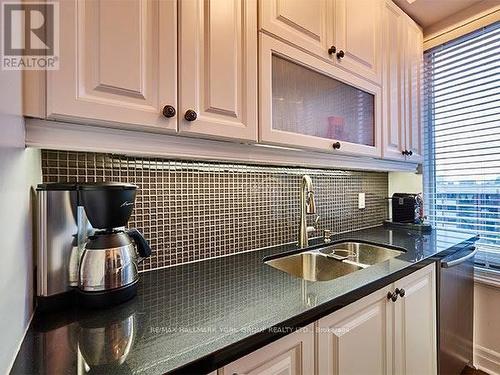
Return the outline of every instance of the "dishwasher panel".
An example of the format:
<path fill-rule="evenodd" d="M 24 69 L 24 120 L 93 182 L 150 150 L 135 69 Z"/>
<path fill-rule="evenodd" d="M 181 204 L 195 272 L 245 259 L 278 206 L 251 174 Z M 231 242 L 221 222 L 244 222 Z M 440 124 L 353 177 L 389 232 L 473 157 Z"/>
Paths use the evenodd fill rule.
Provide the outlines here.
<path fill-rule="evenodd" d="M 439 286 L 439 345 L 438 370 L 440 375 L 459 375 L 467 365 L 472 366 L 473 362 L 473 318 L 474 296 L 474 256 L 477 250 L 474 247 L 458 252 L 442 260 L 440 269 Z"/>

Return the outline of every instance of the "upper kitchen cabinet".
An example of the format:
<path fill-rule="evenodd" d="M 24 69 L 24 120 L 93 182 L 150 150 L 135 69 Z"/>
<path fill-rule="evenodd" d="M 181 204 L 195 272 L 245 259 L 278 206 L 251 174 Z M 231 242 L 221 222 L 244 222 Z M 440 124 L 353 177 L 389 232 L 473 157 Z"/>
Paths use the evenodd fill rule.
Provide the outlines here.
<path fill-rule="evenodd" d="M 329 59 L 328 46 L 329 33 L 331 28 L 331 17 L 327 16 L 332 13 L 332 5 L 331 0 L 313 0 L 309 1 L 299 0 L 260 0 L 259 8 L 260 22 L 261 29 L 265 30 L 303 49 L 307 52 L 317 55 L 325 59 Z"/>
<path fill-rule="evenodd" d="M 47 71 L 46 117 L 53 119 L 68 120 L 79 122 L 106 124 L 117 123 L 174 130 L 178 127 L 175 111 L 177 99 L 177 14 L 175 1 L 136 0 L 109 0 L 105 1 L 89 0 L 68 0 L 60 2 L 60 70 Z M 165 107 L 165 117 L 162 113 Z"/>
<path fill-rule="evenodd" d="M 405 61 L 404 56 L 403 43 L 405 35 L 404 30 L 404 16 L 400 9 L 390 0 L 385 3 L 383 14 L 384 19 L 383 30 L 384 45 L 383 64 L 383 114 L 382 116 L 384 125 L 383 129 L 384 157 L 397 160 L 405 160 L 405 120 L 404 116 L 405 96 L 404 80 L 405 76 L 404 67 Z"/>
<path fill-rule="evenodd" d="M 239 139 L 253 141 L 257 139 L 257 3 L 253 0 L 184 0 L 179 2 L 180 22 L 179 76 L 180 82 L 179 105 L 180 114 L 179 127 L 180 132 L 191 135 L 201 135 L 210 137 Z"/>
<path fill-rule="evenodd" d="M 334 10 L 334 34 L 333 45 L 335 49 L 335 63 L 339 66 L 379 84 L 381 80 L 381 20 L 382 2 L 378 0 L 334 0 L 335 5 Z"/>
<path fill-rule="evenodd" d="M 287 146 L 296 146 L 330 152 L 381 157 L 381 143 L 380 114 L 381 100 L 380 87 L 370 82 L 354 76 L 343 70 L 332 66 L 327 62 L 262 33 L 260 39 L 260 138 L 262 142 Z"/>
<path fill-rule="evenodd" d="M 314 0 L 310 1 L 298 0 L 260 0 L 260 28 L 266 32 L 274 35 L 285 41 L 340 67 L 356 75 L 380 84 L 381 78 L 381 44 L 380 31 L 382 2 L 378 0 Z"/>
<path fill-rule="evenodd" d="M 421 113 L 422 107 L 421 95 L 423 56 L 422 31 L 418 26 L 391 1 L 386 1 L 383 16 L 384 20 L 383 41 L 383 118 L 384 128 L 383 140 L 384 146 L 383 151 L 384 159 L 407 160 L 414 163 L 419 163 L 423 161 L 422 117 Z"/>
<path fill-rule="evenodd" d="M 36 95 L 25 95 L 25 114 L 29 116 L 114 127 L 131 128 L 159 132 L 169 130 L 209 138 L 224 138 L 255 142 L 257 138 L 257 4 L 255 0 L 188 0 L 178 1 L 148 0 L 68 0 L 61 2 L 60 70 L 27 75 L 30 81 L 27 92 L 37 92 L 46 102 L 33 103 Z M 46 95 L 43 91 L 46 73 Z"/>
<path fill-rule="evenodd" d="M 405 58 L 405 95 L 406 103 L 405 107 L 406 115 L 406 144 L 407 158 L 414 162 L 423 162 L 422 129 L 422 86 L 423 54 L 423 38 L 421 29 L 411 20 L 408 20 L 406 31 Z"/>

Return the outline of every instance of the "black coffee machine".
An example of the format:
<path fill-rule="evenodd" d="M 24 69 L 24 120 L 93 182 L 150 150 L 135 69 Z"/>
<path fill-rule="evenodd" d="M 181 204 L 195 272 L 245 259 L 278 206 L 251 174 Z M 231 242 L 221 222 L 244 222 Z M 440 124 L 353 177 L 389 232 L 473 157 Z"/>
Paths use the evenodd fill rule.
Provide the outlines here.
<path fill-rule="evenodd" d="M 80 203 L 84 208 L 87 218 L 95 231 L 93 235 L 89 237 L 85 245 L 80 259 L 78 287 L 81 304 L 91 307 L 103 307 L 120 303 L 135 296 L 137 291 L 138 273 L 138 264 L 142 259 L 151 255 L 151 248 L 141 233 L 136 229 L 124 229 L 133 210 L 137 190 L 137 186 L 129 184 L 113 183 L 90 183 L 88 184 L 78 184 L 78 191 Z"/>

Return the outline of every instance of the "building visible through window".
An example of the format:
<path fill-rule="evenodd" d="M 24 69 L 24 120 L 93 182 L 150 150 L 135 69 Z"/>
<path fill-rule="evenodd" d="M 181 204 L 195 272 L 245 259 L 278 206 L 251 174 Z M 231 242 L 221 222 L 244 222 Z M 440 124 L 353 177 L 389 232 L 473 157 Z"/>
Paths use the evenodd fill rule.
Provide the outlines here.
<path fill-rule="evenodd" d="M 475 260 L 478 265 L 500 271 L 500 21 L 489 26 L 425 52 L 424 57 L 424 115 L 425 141 L 424 189 L 428 216 L 433 226 L 473 234 L 480 233 L 479 253 Z"/>

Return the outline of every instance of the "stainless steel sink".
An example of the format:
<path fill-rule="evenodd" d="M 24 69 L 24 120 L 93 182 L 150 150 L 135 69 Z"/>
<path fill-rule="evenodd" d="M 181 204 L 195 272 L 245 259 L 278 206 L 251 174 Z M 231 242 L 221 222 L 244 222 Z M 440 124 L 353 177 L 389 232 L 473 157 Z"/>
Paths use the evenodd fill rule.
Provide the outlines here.
<path fill-rule="evenodd" d="M 266 264 L 292 275 L 310 281 L 325 281 L 334 279 L 385 261 L 403 253 L 404 252 L 380 246 L 358 242 L 343 242 L 330 245 L 317 249 L 311 250 L 307 250 L 301 253 L 280 257 L 265 261 Z"/>

